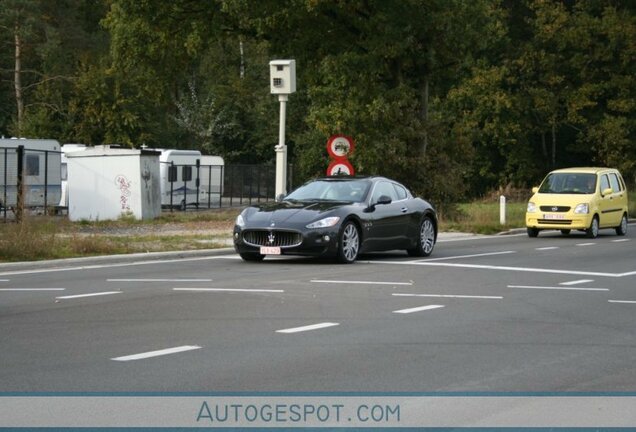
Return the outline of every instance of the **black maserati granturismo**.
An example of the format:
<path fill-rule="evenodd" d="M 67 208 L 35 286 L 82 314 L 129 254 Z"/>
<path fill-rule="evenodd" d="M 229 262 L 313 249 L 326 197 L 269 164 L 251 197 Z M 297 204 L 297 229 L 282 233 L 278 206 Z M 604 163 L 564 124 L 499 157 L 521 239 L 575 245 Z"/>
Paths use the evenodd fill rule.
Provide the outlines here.
<path fill-rule="evenodd" d="M 422 257 L 428 256 L 432 253 L 437 237 L 437 216 L 434 207 L 425 200 L 413 196 L 405 186 L 388 178 L 373 176 L 365 177 L 333 176 L 309 181 L 278 201 L 248 207 L 237 217 L 233 234 L 235 249 L 245 261 L 259 261 L 269 255 L 290 255 L 331 256 L 343 263 L 353 263 L 360 253 L 403 249 L 411 256 Z"/>

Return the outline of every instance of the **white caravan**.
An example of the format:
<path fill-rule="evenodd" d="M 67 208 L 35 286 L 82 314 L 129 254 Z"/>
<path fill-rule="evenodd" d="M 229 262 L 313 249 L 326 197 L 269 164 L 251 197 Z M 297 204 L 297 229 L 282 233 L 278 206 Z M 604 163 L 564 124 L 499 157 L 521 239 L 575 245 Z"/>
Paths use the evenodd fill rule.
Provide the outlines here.
<path fill-rule="evenodd" d="M 83 151 L 87 148 L 85 144 L 64 144 L 61 148 L 62 152 L 61 157 L 61 196 L 59 204 L 58 204 L 60 208 L 68 208 L 69 203 L 68 188 L 68 168 L 67 170 L 68 161 L 67 154 L 79 151 Z"/>
<path fill-rule="evenodd" d="M 23 172 L 24 190 L 24 205 L 28 207 L 36 207 L 55 206 L 60 202 L 61 188 L 61 148 L 58 141 L 47 139 L 22 139 L 13 138 L 9 139 L 0 139 L 0 207 L 8 207 L 17 205 L 18 161 L 18 146 L 24 146 Z"/>
<path fill-rule="evenodd" d="M 199 150 L 153 149 L 161 152 L 160 159 L 160 167 L 161 203 L 163 207 L 174 207 L 184 210 L 188 206 L 207 206 L 208 202 L 213 202 L 213 196 L 218 194 L 219 198 L 222 189 L 223 167 L 224 163 L 222 158 L 217 156 L 203 156 Z M 197 160 L 200 164 L 197 170 Z"/>

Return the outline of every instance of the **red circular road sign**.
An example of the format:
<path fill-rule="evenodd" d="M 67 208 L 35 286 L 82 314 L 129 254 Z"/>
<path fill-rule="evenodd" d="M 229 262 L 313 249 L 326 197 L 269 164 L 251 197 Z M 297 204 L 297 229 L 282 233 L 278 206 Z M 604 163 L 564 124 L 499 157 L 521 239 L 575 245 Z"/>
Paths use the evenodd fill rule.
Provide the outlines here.
<path fill-rule="evenodd" d="M 354 175 L 354 167 L 350 164 L 348 160 L 344 159 L 338 159 L 340 160 L 335 160 L 331 162 L 327 170 L 327 176 L 344 175 Z"/>
<path fill-rule="evenodd" d="M 332 159 L 342 159 L 346 158 L 352 154 L 355 148 L 355 144 L 352 138 L 344 135 L 334 135 L 329 138 L 327 145 L 327 150 Z"/>

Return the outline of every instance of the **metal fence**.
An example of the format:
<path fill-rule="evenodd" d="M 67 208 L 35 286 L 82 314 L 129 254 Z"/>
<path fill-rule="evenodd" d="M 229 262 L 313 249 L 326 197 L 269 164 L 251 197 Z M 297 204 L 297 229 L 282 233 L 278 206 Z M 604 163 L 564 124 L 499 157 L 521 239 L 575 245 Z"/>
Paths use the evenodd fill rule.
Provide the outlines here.
<path fill-rule="evenodd" d="M 3 220 L 7 221 L 7 214 L 9 210 L 19 220 L 24 209 L 42 209 L 45 213 L 59 204 L 61 196 L 61 151 L 27 149 L 22 145 L 14 147 L 0 147 L 0 210 Z"/>
<path fill-rule="evenodd" d="M 184 211 L 198 209 L 213 209 L 244 206 L 262 202 L 273 201 L 275 193 L 275 166 L 269 165 L 251 165 L 241 164 L 224 166 L 220 165 L 194 165 L 167 163 L 163 162 L 162 167 L 162 206 L 172 211 L 176 209 Z M 288 190 L 292 188 L 291 177 L 291 165 L 288 169 Z"/>
<path fill-rule="evenodd" d="M 178 209 L 186 211 L 201 209 L 214 209 L 245 206 L 275 200 L 275 166 L 238 164 L 234 165 L 203 165 L 199 163 L 194 165 L 167 163 L 161 162 L 161 180 L 162 206 L 171 211 Z M 23 211 L 40 211 L 46 214 L 66 209 L 61 197 L 67 192 L 66 168 L 61 162 L 61 152 L 53 151 L 26 149 L 22 145 L 14 148 L 0 147 L 0 217 L 3 221 L 20 219 Z M 292 167 L 288 166 L 288 190 L 292 190 Z"/>

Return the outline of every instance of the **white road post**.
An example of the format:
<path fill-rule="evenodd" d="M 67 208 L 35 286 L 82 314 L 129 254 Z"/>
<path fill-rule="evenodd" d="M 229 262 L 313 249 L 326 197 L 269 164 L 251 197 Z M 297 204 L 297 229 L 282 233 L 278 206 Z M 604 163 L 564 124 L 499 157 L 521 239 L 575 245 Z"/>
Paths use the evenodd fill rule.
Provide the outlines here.
<path fill-rule="evenodd" d="M 288 100 L 288 94 L 279 94 L 280 111 L 279 139 L 278 144 L 275 148 L 276 156 L 275 195 L 277 199 L 281 195 L 287 195 L 287 147 L 285 143 L 286 104 Z"/>
<path fill-rule="evenodd" d="M 499 199 L 500 207 L 500 224 L 505 226 L 506 222 L 506 197 L 502 194 Z"/>

